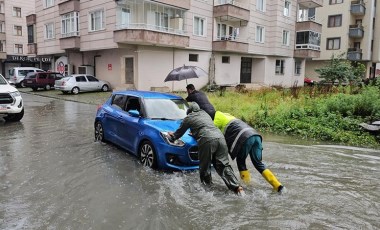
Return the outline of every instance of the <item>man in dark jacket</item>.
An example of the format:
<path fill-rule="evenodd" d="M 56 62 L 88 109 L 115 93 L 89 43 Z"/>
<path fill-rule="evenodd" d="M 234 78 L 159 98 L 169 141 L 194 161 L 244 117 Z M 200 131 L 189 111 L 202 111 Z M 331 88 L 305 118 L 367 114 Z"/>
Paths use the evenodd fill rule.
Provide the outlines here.
<path fill-rule="evenodd" d="M 192 135 L 196 138 L 198 145 L 200 163 L 199 166 L 200 178 L 202 183 L 208 185 L 212 185 L 211 168 L 212 163 L 217 172 L 221 177 L 228 188 L 241 196 L 243 193 L 243 188 L 240 186 L 239 181 L 235 175 L 232 168 L 229 163 L 228 154 L 228 149 L 223 135 L 220 130 L 216 127 L 208 114 L 204 111 L 200 109 L 197 103 L 189 103 L 190 105 L 187 117 L 185 117 L 180 126 L 175 132 L 169 132 L 170 136 L 175 139 L 179 138 L 190 128 Z"/>
<path fill-rule="evenodd" d="M 212 119 L 214 119 L 215 112 L 215 108 L 214 107 L 209 101 L 205 93 L 195 90 L 195 88 L 193 84 L 189 84 L 186 88 L 187 90 L 188 96 L 186 99 L 186 101 L 191 102 L 196 102 L 202 110 L 203 110 L 208 114 L 209 114 Z"/>

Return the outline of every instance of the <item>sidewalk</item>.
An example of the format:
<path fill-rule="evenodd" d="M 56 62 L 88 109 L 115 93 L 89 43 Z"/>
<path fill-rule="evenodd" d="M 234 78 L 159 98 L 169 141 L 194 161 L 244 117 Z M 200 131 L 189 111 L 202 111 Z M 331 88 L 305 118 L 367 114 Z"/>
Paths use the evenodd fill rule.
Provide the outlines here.
<path fill-rule="evenodd" d="M 45 97 L 54 98 L 62 100 L 72 101 L 77 102 L 89 104 L 100 105 L 104 103 L 110 96 L 112 93 L 111 91 L 107 92 L 90 92 L 80 93 L 76 95 L 70 94 L 63 94 L 61 91 L 57 90 L 48 90 L 39 89 L 38 91 L 34 91 L 30 88 L 17 88 L 21 93 L 37 95 Z"/>

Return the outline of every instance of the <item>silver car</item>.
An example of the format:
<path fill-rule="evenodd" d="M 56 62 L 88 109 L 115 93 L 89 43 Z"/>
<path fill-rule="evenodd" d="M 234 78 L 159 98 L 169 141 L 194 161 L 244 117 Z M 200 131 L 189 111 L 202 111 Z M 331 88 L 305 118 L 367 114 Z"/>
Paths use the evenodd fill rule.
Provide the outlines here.
<path fill-rule="evenodd" d="M 70 92 L 73 94 L 78 94 L 79 92 L 96 91 L 102 91 L 107 92 L 110 88 L 110 84 L 106 81 L 100 80 L 94 77 L 94 76 L 82 74 L 73 74 L 73 75 L 66 77 L 63 78 L 55 81 L 55 90 L 60 90 L 65 94 L 69 93 Z"/>

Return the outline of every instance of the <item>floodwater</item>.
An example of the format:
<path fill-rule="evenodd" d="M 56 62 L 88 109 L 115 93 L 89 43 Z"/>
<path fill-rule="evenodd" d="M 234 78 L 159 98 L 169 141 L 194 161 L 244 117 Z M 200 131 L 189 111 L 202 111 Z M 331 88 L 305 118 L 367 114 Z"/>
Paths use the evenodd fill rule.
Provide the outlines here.
<path fill-rule="evenodd" d="M 197 171 L 186 173 L 167 173 L 155 171 L 142 167 L 135 157 L 112 145 L 94 142 L 93 133 L 93 122 L 97 106 L 22 94 L 25 101 L 25 117 L 18 123 L 7 123 L 0 121 L 0 229 L 262 229 L 380 229 L 380 154 L 378 150 L 302 142 L 298 140 L 265 137 L 263 157 L 266 164 L 286 187 L 285 192 L 280 195 L 272 191 L 271 187 L 252 166 L 248 164 L 254 183 L 246 188 L 246 196 L 239 197 L 228 191 L 217 174 L 213 170 L 214 187 L 210 189 L 201 186 Z M 237 174 L 235 162 L 231 163 Z"/>

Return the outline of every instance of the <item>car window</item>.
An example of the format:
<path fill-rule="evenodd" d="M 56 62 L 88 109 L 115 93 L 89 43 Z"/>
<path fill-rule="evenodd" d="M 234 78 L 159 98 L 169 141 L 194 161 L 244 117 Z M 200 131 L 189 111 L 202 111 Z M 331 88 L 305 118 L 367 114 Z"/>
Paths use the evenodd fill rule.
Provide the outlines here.
<path fill-rule="evenodd" d="M 30 74 L 29 72 L 26 76 L 26 78 L 28 78 L 32 79 L 36 78 L 36 73 L 32 72 Z"/>
<path fill-rule="evenodd" d="M 116 96 L 115 94 L 111 103 L 111 105 L 117 108 L 122 109 L 125 107 L 126 99 L 127 101 L 127 96 L 123 95 L 120 95 L 116 94 Z"/>
<path fill-rule="evenodd" d="M 63 78 L 65 77 L 61 74 L 60 73 L 56 73 L 55 75 L 55 79 L 58 80 L 62 79 Z"/>
<path fill-rule="evenodd" d="M 140 112 L 140 104 L 138 98 L 134 97 L 129 97 L 127 101 L 126 107 L 125 111 L 136 110 Z"/>
<path fill-rule="evenodd" d="M 28 73 L 33 72 L 35 71 L 31 70 L 19 70 L 18 73 L 19 76 L 26 76 Z"/>
<path fill-rule="evenodd" d="M 44 72 L 46 71 L 40 70 L 36 70 L 36 72 Z"/>
<path fill-rule="evenodd" d="M 182 119 L 186 116 L 186 112 L 188 108 L 188 106 L 185 100 L 181 99 L 177 99 L 173 100 L 169 99 L 145 99 L 144 102 L 146 114 L 148 118 L 157 119 L 174 119 L 172 120 Z"/>
<path fill-rule="evenodd" d="M 55 79 L 55 74 L 53 73 L 48 73 L 47 76 L 48 79 Z"/>
<path fill-rule="evenodd" d="M 87 82 L 86 78 L 84 77 L 86 76 L 76 76 L 78 77 L 74 77 L 76 78 L 76 82 Z"/>
<path fill-rule="evenodd" d="M 1 74 L 0 79 L 0 85 L 6 85 L 7 83 L 7 82 L 3 77 Z"/>
<path fill-rule="evenodd" d="M 99 80 L 92 76 L 86 75 L 88 76 L 86 76 L 89 82 L 98 82 Z"/>
<path fill-rule="evenodd" d="M 41 79 L 46 79 L 47 78 L 47 74 L 45 73 L 40 73 L 39 75 L 38 73 L 38 78 Z"/>

